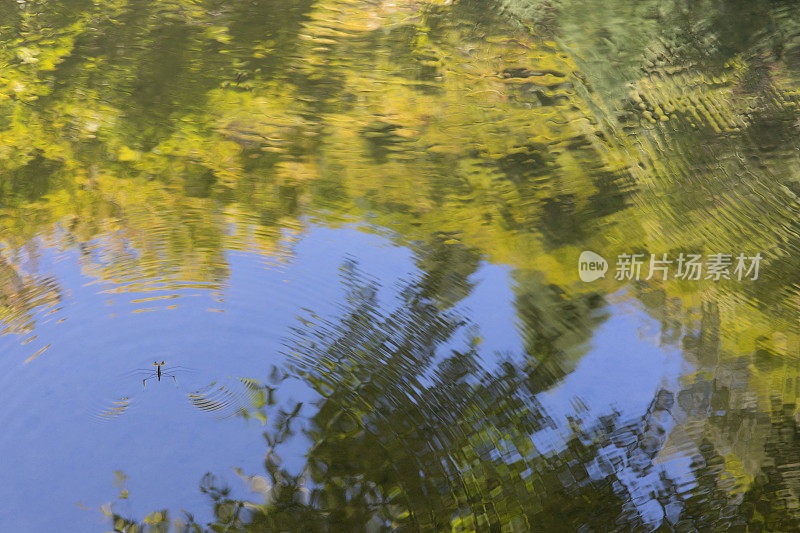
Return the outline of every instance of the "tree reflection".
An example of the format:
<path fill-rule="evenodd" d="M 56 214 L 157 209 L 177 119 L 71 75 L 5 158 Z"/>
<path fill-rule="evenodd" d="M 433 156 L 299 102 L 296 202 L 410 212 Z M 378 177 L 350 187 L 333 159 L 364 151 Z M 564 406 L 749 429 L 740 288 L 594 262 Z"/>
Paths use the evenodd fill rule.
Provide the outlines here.
<path fill-rule="evenodd" d="M 544 411 L 536 396 L 543 384 L 535 376 L 537 361 L 523 357 L 488 366 L 480 351 L 476 331 L 444 294 L 469 281 L 472 268 L 448 278 L 424 273 L 399 287 L 396 305 L 388 307 L 378 299 L 378 285 L 350 262 L 341 269 L 347 292 L 339 317 L 330 321 L 311 315 L 302 319 L 286 343 L 289 367 L 272 371 L 277 392 L 281 380 L 301 378 L 320 395 L 313 406 L 281 401 L 263 417 L 269 421 L 263 475 L 238 474 L 256 498 L 238 499 L 222 479 L 208 473 L 199 487 L 210 499 L 213 520 L 203 524 L 188 513 L 172 518 L 168 510 L 159 510 L 138 521 L 106 509 L 116 531 L 168 528 L 184 531 L 228 531 L 497 530 L 542 531 L 671 529 L 687 531 L 752 527 L 786 531 L 797 528 L 800 490 L 795 481 L 800 462 L 800 436 L 795 405 L 776 402 L 767 420 L 737 398 L 746 367 L 720 357 L 718 308 L 708 304 L 697 332 L 684 338 L 686 356 L 701 368 L 727 367 L 728 382 L 700 371 L 675 393 L 660 389 L 642 416 L 626 420 L 614 412 L 593 420 L 578 410 L 568 418 L 568 429 Z M 299 472 L 285 465 L 281 455 L 296 444 L 299 436 L 311 443 Z M 691 459 L 690 466 L 679 471 L 663 466 L 678 445 Z M 552 430 L 568 433 L 552 451 L 543 450 L 537 437 Z M 757 455 L 752 482 L 738 458 L 749 455 Z M 583 335 L 561 335 L 551 337 L 563 349 L 570 349 L 566 338 L 582 345 Z M 764 369 L 769 355 L 760 354 L 757 365 Z M 590 307 L 563 304 L 573 312 Z M 541 349 L 548 337 L 538 336 Z M 558 353 L 552 345 L 543 354 Z"/>
<path fill-rule="evenodd" d="M 364 277 L 353 262 L 342 267 L 347 294 L 340 318 L 331 321 L 309 316 L 294 330 L 285 347 L 291 360 L 287 375 L 300 377 L 321 396 L 307 416 L 300 403 L 268 416 L 266 476 L 245 478 L 265 502 L 236 500 L 218 479 L 209 474 L 200 486 L 212 499 L 215 521 L 204 528 L 249 531 L 291 530 L 344 531 L 372 529 L 492 529 L 541 530 L 592 523 L 610 528 L 627 513 L 625 489 L 613 473 L 589 473 L 601 450 L 601 443 L 615 427 L 615 416 L 585 429 L 577 418 L 564 450 L 555 454 L 539 454 L 532 438 L 537 431 L 554 425 L 537 401 L 529 378 L 530 360 L 506 360 L 490 371 L 480 358 L 476 333 L 452 305 L 441 305 L 442 297 L 452 293 L 452 287 L 468 283 L 471 268 L 445 279 L 437 274 L 423 273 L 400 288 L 396 306 L 388 308 L 378 300 L 378 284 Z M 297 433 L 311 441 L 301 473 L 292 473 L 282 465 L 280 450 Z M 119 531 L 137 524 L 111 513 Z M 182 527 L 191 530 L 202 528 L 188 515 Z"/>
<path fill-rule="evenodd" d="M 530 435 L 551 424 L 534 397 L 571 371 L 604 313 L 601 293 L 620 286 L 577 284 L 573 264 L 578 249 L 666 252 L 677 247 L 717 252 L 744 244 L 771 254 L 770 267 L 758 283 L 686 289 L 675 282 L 630 289 L 664 325 L 664 342 L 682 341 L 684 358 L 699 369 L 675 395 L 675 417 L 696 448 L 696 487 L 689 496 L 666 480 L 658 495 L 668 522 L 685 529 L 737 525 L 740 517 L 769 529 L 794 529 L 793 423 L 786 413 L 762 420 L 772 409 L 757 393 L 763 388 L 781 395 L 797 371 L 786 368 L 797 334 L 798 234 L 797 2 L 516 1 L 486 2 L 291 0 L 93 3 L 80 0 L 0 2 L 0 232 L 10 254 L 51 233 L 65 246 L 78 247 L 86 274 L 135 292 L 157 279 L 169 288 L 221 289 L 229 276 L 226 251 L 246 249 L 282 256 L 281 238 L 301 231 L 308 215 L 331 225 L 362 218 L 392 228 L 398 241 L 426 250 L 417 260 L 423 274 L 403 289 L 397 309 L 386 311 L 376 299 L 376 286 L 349 268 L 350 305 L 337 323 L 310 321 L 293 336 L 293 370 L 323 396 L 313 416 L 287 409 L 269 435 L 269 504 L 234 501 L 212 477 L 204 481 L 219 523 L 238 528 L 349 528 L 378 527 L 490 529 L 515 523 L 519 529 L 558 529 L 592 523 L 608 530 L 642 521 L 614 465 L 593 478 L 585 467 L 617 450 L 616 458 L 644 474 L 661 446 L 667 395 L 658 396 L 644 420 L 577 425 L 565 451 L 537 454 Z M 481 257 L 515 266 L 516 304 L 526 355 L 486 371 L 475 333 L 456 308 Z M 37 310 L 58 303 L 62 289 L 50 278 L 24 276 L 10 259 L 0 261 L 0 320 L 9 331 L 29 333 Z M 276 454 L 294 432 L 314 441 L 304 474 L 289 474 Z M 755 478 L 743 499 L 730 497 L 728 476 Z M 772 455 L 761 465 L 764 442 Z"/>

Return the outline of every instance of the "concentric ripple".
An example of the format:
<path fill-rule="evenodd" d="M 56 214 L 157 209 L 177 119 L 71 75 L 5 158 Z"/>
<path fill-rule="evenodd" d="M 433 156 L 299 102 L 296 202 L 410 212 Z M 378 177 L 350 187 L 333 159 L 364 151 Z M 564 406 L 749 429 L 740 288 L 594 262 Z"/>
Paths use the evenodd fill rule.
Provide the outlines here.
<path fill-rule="evenodd" d="M 257 380 L 243 378 L 229 378 L 221 382 L 215 381 L 202 388 L 185 395 L 193 405 L 203 411 L 216 414 L 218 418 L 227 418 L 264 405 L 265 399 L 263 388 Z"/>

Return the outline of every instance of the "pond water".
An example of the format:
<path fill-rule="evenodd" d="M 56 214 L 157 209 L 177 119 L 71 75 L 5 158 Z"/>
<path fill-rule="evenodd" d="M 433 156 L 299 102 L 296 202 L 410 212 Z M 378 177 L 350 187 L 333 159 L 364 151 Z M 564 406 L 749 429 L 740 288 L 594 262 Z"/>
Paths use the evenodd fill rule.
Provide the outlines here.
<path fill-rule="evenodd" d="M 105 2 L 0 0 L 0 517 L 0 531 L 423 531 L 800 530 L 800 411 L 797 407 L 800 345 L 800 6 L 793 2 L 560 0 L 297 0 Z"/>

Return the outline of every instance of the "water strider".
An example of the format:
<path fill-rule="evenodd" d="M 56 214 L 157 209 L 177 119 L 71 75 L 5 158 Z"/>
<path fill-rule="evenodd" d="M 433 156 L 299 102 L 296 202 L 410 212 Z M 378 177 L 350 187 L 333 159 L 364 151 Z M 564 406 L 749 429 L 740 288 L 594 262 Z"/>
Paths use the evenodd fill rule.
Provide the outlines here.
<path fill-rule="evenodd" d="M 113 401 L 111 405 L 100 409 L 93 417 L 99 420 L 107 420 L 120 416 L 131 407 L 135 398 L 146 391 L 147 381 L 155 379 L 159 383 L 162 377 L 171 378 L 175 386 L 194 407 L 207 412 L 216 412 L 222 418 L 244 413 L 249 410 L 257 410 L 265 405 L 266 398 L 264 391 L 268 388 L 252 379 L 240 378 L 229 378 L 222 380 L 215 380 L 195 390 L 184 390 L 177 380 L 176 373 L 183 372 L 194 372 L 193 369 L 181 366 L 167 366 L 165 361 L 154 361 L 153 365 L 156 369 L 136 369 L 123 375 L 123 381 L 128 377 L 135 375 L 145 375 L 142 379 L 142 388 L 138 393 L 123 396 Z"/>
<path fill-rule="evenodd" d="M 147 379 L 152 379 L 154 376 L 159 381 L 161 381 L 162 371 L 162 367 L 166 364 L 162 360 L 160 363 L 154 362 L 153 364 L 156 368 L 156 374 L 148 378 L 144 378 L 142 381 L 143 388 L 146 384 Z M 174 374 L 170 374 L 165 372 L 165 375 L 171 377 L 174 381 L 177 386 L 177 381 Z"/>

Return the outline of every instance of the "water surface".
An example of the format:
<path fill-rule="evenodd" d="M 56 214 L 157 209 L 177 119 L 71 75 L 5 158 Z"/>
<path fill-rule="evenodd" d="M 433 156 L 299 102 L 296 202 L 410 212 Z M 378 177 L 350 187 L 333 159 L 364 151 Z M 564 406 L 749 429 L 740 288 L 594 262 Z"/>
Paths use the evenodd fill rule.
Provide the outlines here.
<path fill-rule="evenodd" d="M 800 503 L 797 398 L 800 149 L 800 30 L 795 3 L 755 2 L 436 1 L 63 2 L 0 2 L 0 448 L 0 530 L 69 531 L 200 529 L 248 531 L 473 531 L 798 529 Z M 621 254 L 762 256 L 760 275 L 736 279 L 614 276 Z M 577 258 L 588 249 L 609 260 L 605 278 L 581 282 Z"/>

